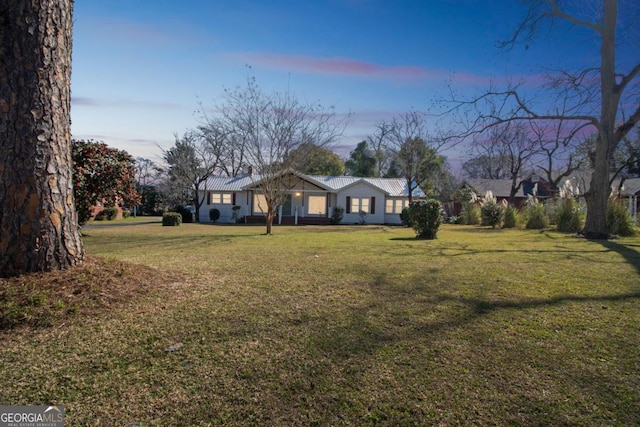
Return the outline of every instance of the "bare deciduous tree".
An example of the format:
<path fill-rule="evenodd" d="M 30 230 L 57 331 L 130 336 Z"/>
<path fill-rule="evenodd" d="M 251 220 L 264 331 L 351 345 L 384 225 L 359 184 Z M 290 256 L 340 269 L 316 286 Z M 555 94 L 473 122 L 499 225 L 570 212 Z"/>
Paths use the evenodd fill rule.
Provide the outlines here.
<path fill-rule="evenodd" d="M 532 134 L 538 142 L 539 150 L 534 166 L 543 172 L 547 181 L 553 189 L 560 189 L 564 180 L 568 178 L 575 172 L 581 169 L 584 165 L 584 159 L 576 155 L 576 150 L 585 138 L 581 132 L 589 125 L 585 123 L 567 122 L 561 119 L 550 121 L 530 121 Z"/>
<path fill-rule="evenodd" d="M 589 125 L 597 134 L 593 157 L 593 169 L 588 190 L 585 194 L 587 205 L 587 215 L 583 232 L 587 238 L 603 239 L 609 236 L 606 224 L 607 203 L 610 192 L 610 166 L 612 157 L 619 143 L 640 121 L 640 106 L 636 97 L 640 89 L 640 61 L 616 61 L 616 53 L 624 47 L 622 33 L 637 31 L 639 6 L 638 2 L 620 2 L 616 0 L 595 0 L 588 2 L 567 3 L 551 0 L 531 0 L 526 14 L 511 39 L 502 45 L 508 47 L 520 42 L 530 42 L 549 19 L 557 19 L 588 30 L 594 34 L 597 43 L 589 46 L 597 46 L 599 63 L 576 72 L 564 70 L 549 80 L 545 99 L 557 100 L 556 104 L 548 108 L 537 106 L 518 88 L 512 88 L 502 91 L 489 90 L 478 98 L 462 101 L 455 99 L 455 110 L 471 107 L 466 113 L 476 115 L 466 130 L 467 135 L 485 130 L 499 122 L 521 120 L 560 120 Z M 619 16 L 636 16 L 625 28 L 618 28 Z M 625 9 L 623 13 L 619 9 L 621 4 Z"/>
<path fill-rule="evenodd" d="M 333 109 L 326 110 L 320 104 L 303 104 L 289 92 L 268 94 L 264 93 L 257 84 L 255 78 L 248 78 L 246 87 L 227 91 L 224 103 L 221 108 L 222 117 L 233 138 L 244 146 L 244 159 L 255 172 L 255 184 L 265 200 L 266 234 L 272 234 L 272 224 L 278 208 L 284 204 L 296 182 L 295 174 L 290 173 L 294 164 L 303 160 L 299 156 L 309 150 L 300 150 L 295 159 L 290 154 L 304 144 L 312 144 L 318 147 L 326 147 L 344 132 L 345 120 L 338 120 Z"/>
<path fill-rule="evenodd" d="M 413 200 L 413 193 L 417 187 L 424 187 L 429 186 L 434 177 L 440 172 L 445 160 L 438 152 L 444 145 L 444 140 L 430 136 L 427 129 L 427 114 L 415 111 L 410 111 L 392 119 L 390 123 L 379 127 L 386 130 L 385 139 L 385 147 L 391 152 L 396 165 L 407 183 L 409 202 Z"/>

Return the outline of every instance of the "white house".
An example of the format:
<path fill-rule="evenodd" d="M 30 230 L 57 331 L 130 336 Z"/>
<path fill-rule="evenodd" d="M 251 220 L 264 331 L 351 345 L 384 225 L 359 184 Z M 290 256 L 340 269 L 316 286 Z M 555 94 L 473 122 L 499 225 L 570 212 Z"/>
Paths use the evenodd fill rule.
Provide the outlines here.
<path fill-rule="evenodd" d="M 287 173 L 288 191 L 287 201 L 278 209 L 278 216 L 273 222 L 280 224 L 329 224 L 333 208 L 337 206 L 344 207 L 343 224 L 360 223 L 363 218 L 367 224 L 401 224 L 400 214 L 403 208 L 408 206 L 408 190 L 405 178 L 365 178 L 345 176 L 339 177 L 308 175 L 292 171 Z M 207 180 L 204 188 L 200 194 L 204 201 L 200 209 L 200 222 L 209 222 L 209 210 L 216 207 L 220 212 L 219 223 L 248 222 L 263 222 L 266 209 L 266 202 L 259 185 L 261 177 L 255 174 L 245 174 L 235 177 L 212 177 Z M 419 187 L 412 191 L 413 198 L 422 198 L 426 196 Z M 234 217 L 234 205 L 237 212 Z M 364 212 L 364 217 L 359 212 Z"/>

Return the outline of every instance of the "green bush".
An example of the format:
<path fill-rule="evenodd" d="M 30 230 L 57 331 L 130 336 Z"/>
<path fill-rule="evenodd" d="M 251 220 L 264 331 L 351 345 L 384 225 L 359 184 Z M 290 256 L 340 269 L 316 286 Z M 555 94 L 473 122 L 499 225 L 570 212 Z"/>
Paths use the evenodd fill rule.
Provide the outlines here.
<path fill-rule="evenodd" d="M 582 222 L 582 213 L 579 205 L 573 197 L 562 197 L 556 207 L 555 216 L 556 229 L 561 232 L 576 233 L 582 230 L 583 227 Z"/>
<path fill-rule="evenodd" d="M 100 221 L 105 220 L 105 219 L 110 221 L 115 219 L 117 216 L 118 212 L 118 208 L 116 207 L 108 207 L 110 208 L 105 208 L 101 211 L 95 216 L 95 220 Z"/>
<path fill-rule="evenodd" d="M 525 213 L 526 219 L 526 229 L 545 229 L 548 225 L 548 218 L 546 214 L 544 204 L 540 203 L 536 198 L 530 196 L 527 205 Z"/>
<path fill-rule="evenodd" d="M 409 227 L 413 227 L 412 226 L 410 215 L 410 211 L 409 207 L 404 207 L 406 208 L 403 208 L 400 214 L 401 223 L 405 226 Z"/>
<path fill-rule="evenodd" d="M 503 224 L 503 228 L 515 228 L 517 225 L 518 216 L 518 212 L 514 205 L 508 205 L 504 210 Z"/>
<path fill-rule="evenodd" d="M 481 223 L 481 212 L 480 207 L 475 204 L 467 204 L 463 209 L 459 218 L 459 223 L 465 225 L 477 225 Z"/>
<path fill-rule="evenodd" d="M 131 211 L 127 209 L 123 209 L 122 211 L 122 215 L 124 219 L 129 218 L 131 215 Z"/>
<path fill-rule="evenodd" d="M 112 221 L 110 220 L 114 220 L 117 216 L 119 211 L 117 207 L 108 207 L 110 208 L 105 208 L 103 212 L 105 212 L 107 220 Z"/>
<path fill-rule="evenodd" d="M 163 215 L 162 221 L 162 225 L 165 226 L 177 226 L 181 225 L 183 217 L 180 213 L 176 212 L 168 212 Z"/>
<path fill-rule="evenodd" d="M 424 239 L 436 239 L 438 230 L 442 222 L 440 201 L 433 199 L 429 199 L 424 201 L 413 202 L 409 207 L 409 220 L 417 234 L 417 238 Z"/>
<path fill-rule="evenodd" d="M 608 203 L 606 219 L 606 224 L 607 228 L 611 234 L 621 236 L 631 236 L 635 235 L 635 232 L 633 220 L 630 216 L 627 209 L 622 201 L 618 198 L 610 198 Z"/>
<path fill-rule="evenodd" d="M 481 203 L 481 207 L 482 225 L 487 225 L 495 228 L 502 222 L 503 216 L 503 206 L 501 206 L 493 195 L 491 191 L 487 191 L 487 192 Z"/>
<path fill-rule="evenodd" d="M 344 212 L 344 208 L 340 206 L 337 206 L 333 208 L 330 220 L 331 220 L 331 224 L 337 225 L 338 224 L 342 221 Z"/>
<path fill-rule="evenodd" d="M 210 221 L 215 223 L 220 217 L 220 212 L 219 210 L 215 208 L 211 208 L 209 211 L 209 215 Z"/>

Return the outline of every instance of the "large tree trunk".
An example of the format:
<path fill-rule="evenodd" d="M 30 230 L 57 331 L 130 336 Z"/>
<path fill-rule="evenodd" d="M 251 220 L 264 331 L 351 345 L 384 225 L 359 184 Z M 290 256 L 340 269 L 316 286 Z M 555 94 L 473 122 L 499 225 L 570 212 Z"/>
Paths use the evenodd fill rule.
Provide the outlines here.
<path fill-rule="evenodd" d="M 601 116 L 596 144 L 593 173 L 586 198 L 587 204 L 587 214 L 583 233 L 587 238 L 600 239 L 605 239 L 610 236 L 606 226 L 606 215 L 608 198 L 610 193 L 610 182 L 609 171 L 611 158 L 618 144 L 615 134 L 616 119 L 621 92 L 616 90 L 615 55 L 616 42 L 617 0 L 604 0 L 604 19 L 602 23 L 600 56 L 601 60 L 600 72 L 601 88 Z"/>
<path fill-rule="evenodd" d="M 609 239 L 609 234 L 606 225 L 606 216 L 608 200 L 610 193 L 609 172 L 610 158 L 607 154 L 606 145 L 606 141 L 600 141 L 601 135 L 597 142 L 598 147 L 595 153 L 595 159 L 593 171 L 588 192 L 586 194 L 587 213 L 583 233 L 588 239 Z"/>
<path fill-rule="evenodd" d="M 70 89 L 73 0 L 3 0 L 0 10 L 0 276 L 8 276 L 28 272 L 65 269 L 82 261 L 84 254 L 74 205 L 70 143 Z"/>

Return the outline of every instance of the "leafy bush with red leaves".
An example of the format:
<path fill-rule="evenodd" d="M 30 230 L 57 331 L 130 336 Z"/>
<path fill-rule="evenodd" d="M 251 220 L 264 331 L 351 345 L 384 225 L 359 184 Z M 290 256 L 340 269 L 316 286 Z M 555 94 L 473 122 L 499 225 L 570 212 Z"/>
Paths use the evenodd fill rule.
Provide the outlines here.
<path fill-rule="evenodd" d="M 131 206 L 140 203 L 140 196 L 135 188 L 135 172 L 134 168 L 135 162 L 134 158 L 125 151 L 108 147 L 105 143 L 88 140 L 72 140 L 72 154 L 75 204 L 79 223 L 84 225 L 91 217 L 91 208 L 99 202 L 106 206 Z"/>

